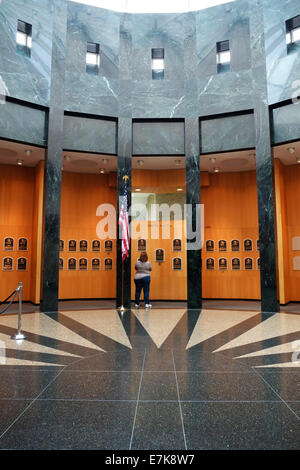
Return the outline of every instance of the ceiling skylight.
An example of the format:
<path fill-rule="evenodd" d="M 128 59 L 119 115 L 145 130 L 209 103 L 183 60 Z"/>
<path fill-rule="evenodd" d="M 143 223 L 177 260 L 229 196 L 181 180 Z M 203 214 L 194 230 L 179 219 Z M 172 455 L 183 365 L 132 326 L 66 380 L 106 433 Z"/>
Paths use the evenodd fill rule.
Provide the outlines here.
<path fill-rule="evenodd" d="M 222 4 L 234 2 L 236 0 L 68 0 L 75 2 L 99 7 L 122 12 L 139 13 L 168 13 L 191 11 L 199 10 Z"/>

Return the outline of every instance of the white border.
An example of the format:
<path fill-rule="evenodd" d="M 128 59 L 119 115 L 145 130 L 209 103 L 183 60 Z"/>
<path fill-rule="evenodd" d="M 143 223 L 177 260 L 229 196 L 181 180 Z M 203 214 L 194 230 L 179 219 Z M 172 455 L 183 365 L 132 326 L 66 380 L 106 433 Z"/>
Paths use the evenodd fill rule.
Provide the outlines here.
<path fill-rule="evenodd" d="M 110 257 L 108 257 L 104 259 L 104 270 L 107 271 L 112 271 L 113 269 L 113 259 Z M 111 259 L 112 263 L 111 264 L 111 268 L 109 269 L 106 268 L 105 260 L 107 259 Z"/>
<path fill-rule="evenodd" d="M 18 240 L 17 247 L 17 251 L 24 252 L 28 252 L 29 242 L 29 241 L 27 237 L 19 237 Z M 19 247 L 19 242 L 21 239 L 25 239 L 27 242 L 27 249 L 25 250 L 20 250 Z"/>
<path fill-rule="evenodd" d="M 5 238 L 4 236 L 3 243 L 3 251 L 7 252 L 11 252 L 15 251 L 15 238 L 10 236 L 6 236 Z M 13 246 L 12 250 L 9 250 L 5 249 L 5 240 L 8 239 L 9 239 L 9 238 L 13 240 Z M 22 238 L 24 238 L 23 236 Z"/>
<path fill-rule="evenodd" d="M 76 253 L 77 251 L 77 245 L 78 247 L 77 240 L 75 239 L 69 239 L 68 242 L 68 250 L 66 250 L 70 253 Z M 69 245 L 70 241 L 75 241 L 76 245 L 76 249 L 74 250 L 73 251 L 69 249 Z"/>
<path fill-rule="evenodd" d="M 10 256 L 5 256 L 2 260 L 2 271 L 7 272 L 12 272 L 14 269 L 14 259 Z M 8 258 L 12 260 L 12 268 L 10 269 L 4 269 L 4 260 Z"/>

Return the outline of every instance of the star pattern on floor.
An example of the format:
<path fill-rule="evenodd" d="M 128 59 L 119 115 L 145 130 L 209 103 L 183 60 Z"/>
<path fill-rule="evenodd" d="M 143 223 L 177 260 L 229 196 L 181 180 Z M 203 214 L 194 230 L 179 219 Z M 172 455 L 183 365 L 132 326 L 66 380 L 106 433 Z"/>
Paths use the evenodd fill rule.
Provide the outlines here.
<path fill-rule="evenodd" d="M 49 314 L 41 313 L 24 314 L 22 318 L 22 330 L 27 338 L 22 342 L 17 342 L 10 337 L 16 332 L 17 315 L 0 316 L 0 366 L 64 367 L 91 357 L 98 356 L 104 357 L 113 354 L 122 354 L 124 358 L 129 358 L 132 352 L 147 347 L 159 350 L 169 349 L 181 351 L 182 356 L 187 358 L 198 354 L 204 357 L 217 358 L 222 368 L 222 361 L 233 368 L 279 368 L 300 369 L 300 315 L 279 313 L 271 315 L 253 311 L 214 310 L 203 310 L 198 312 L 175 309 L 160 309 L 128 311 L 123 315 L 115 310 L 70 311 L 61 313 L 54 317 Z"/>

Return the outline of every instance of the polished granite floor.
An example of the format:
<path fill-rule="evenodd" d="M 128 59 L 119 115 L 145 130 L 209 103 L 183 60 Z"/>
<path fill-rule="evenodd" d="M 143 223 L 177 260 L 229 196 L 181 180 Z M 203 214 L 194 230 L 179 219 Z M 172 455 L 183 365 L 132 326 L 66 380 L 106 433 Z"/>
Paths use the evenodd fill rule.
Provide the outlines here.
<path fill-rule="evenodd" d="M 0 315 L 0 449 L 88 449 L 129 450 L 274 449 L 300 449 L 300 315 L 285 313 L 269 315 L 249 310 L 232 310 L 204 309 L 201 313 L 180 308 L 154 308 L 150 311 L 129 311 L 122 315 L 112 309 L 62 311 L 56 315 L 37 313 L 25 313 L 22 318 L 22 329 L 27 338 L 20 344 L 10 338 L 16 331 L 17 315 Z"/>

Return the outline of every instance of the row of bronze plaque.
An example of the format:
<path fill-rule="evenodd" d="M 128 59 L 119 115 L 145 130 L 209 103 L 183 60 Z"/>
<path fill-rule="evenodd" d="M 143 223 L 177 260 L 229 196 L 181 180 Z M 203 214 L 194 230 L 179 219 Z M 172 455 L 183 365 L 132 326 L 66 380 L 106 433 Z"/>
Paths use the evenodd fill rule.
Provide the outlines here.
<path fill-rule="evenodd" d="M 227 258 L 220 258 L 218 261 L 218 266 L 219 270 L 227 270 L 228 268 L 228 262 Z M 254 262 L 252 258 L 245 258 L 244 261 L 244 269 L 247 270 L 253 270 L 254 268 Z M 234 270 L 240 270 L 241 268 L 241 260 L 238 258 L 233 258 L 231 261 L 231 269 Z M 205 264 L 206 262 L 206 269 L 209 270 L 214 270 L 215 268 L 215 260 L 212 258 L 207 258 Z M 260 258 L 258 258 L 256 268 L 260 270 Z"/>
<path fill-rule="evenodd" d="M 4 237 L 3 250 L 6 251 L 14 251 L 15 241 L 13 237 L 6 237 L 5 239 Z M 27 251 L 28 249 L 28 239 L 23 237 L 19 238 L 18 238 L 16 246 L 18 251 Z"/>
<path fill-rule="evenodd" d="M 13 258 L 9 257 L 6 257 L 2 259 L 2 270 L 7 271 L 13 271 L 14 262 Z M 21 257 L 16 260 L 16 270 L 21 271 L 26 271 L 27 269 L 27 258 Z"/>
<path fill-rule="evenodd" d="M 80 240 L 78 244 L 78 245 L 76 240 L 72 239 L 73 240 L 69 240 L 67 245 L 68 247 L 68 251 L 71 252 L 76 252 L 77 250 L 77 246 L 78 246 L 78 251 L 83 252 L 87 252 L 88 250 L 88 241 L 86 240 Z M 91 244 L 91 248 L 92 252 L 100 252 L 101 250 L 101 244 L 100 240 L 93 240 Z M 107 252 L 112 252 L 113 248 L 113 241 L 109 240 L 105 240 L 104 245 L 104 251 Z M 59 249 L 62 253 L 63 252 L 65 248 L 65 244 L 64 240 L 60 240 L 59 245 Z"/>
<path fill-rule="evenodd" d="M 253 240 L 248 238 L 243 241 L 243 250 L 246 251 L 253 251 Z M 236 252 L 240 251 L 240 247 L 241 243 L 238 239 L 231 240 L 230 247 L 230 248 L 232 252 Z M 228 251 L 227 248 L 227 241 L 225 240 L 219 240 L 217 243 L 217 247 L 219 252 L 224 252 Z M 215 244 L 214 240 L 207 240 L 205 244 L 205 247 L 207 252 L 211 252 L 215 251 Z M 256 242 L 256 250 L 259 251 L 259 239 L 257 239 Z"/>
<path fill-rule="evenodd" d="M 139 239 L 137 242 L 137 251 L 146 251 L 147 247 L 147 240 L 143 239 Z M 173 245 L 173 251 L 181 251 L 182 249 L 182 241 L 179 239 L 174 239 L 172 243 Z"/>
<path fill-rule="evenodd" d="M 70 270 L 77 270 L 77 268 L 80 270 L 84 271 L 88 270 L 88 259 L 84 258 L 79 258 L 81 259 L 77 260 L 74 258 L 69 258 L 67 261 L 67 269 Z M 98 258 L 93 258 L 91 261 L 91 270 L 100 270 L 101 266 L 101 260 Z M 108 271 L 113 269 L 113 262 L 112 258 L 105 258 L 104 261 L 104 271 Z M 64 269 L 64 260 L 63 258 L 59 258 L 59 269 L 62 270 Z"/>

